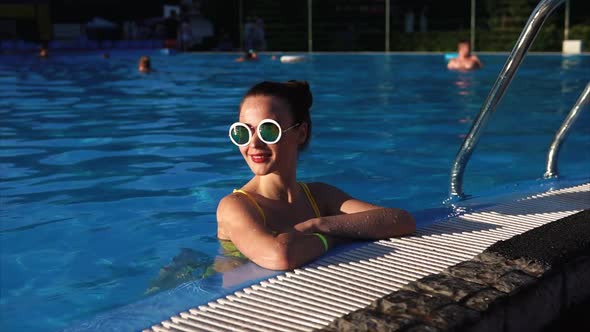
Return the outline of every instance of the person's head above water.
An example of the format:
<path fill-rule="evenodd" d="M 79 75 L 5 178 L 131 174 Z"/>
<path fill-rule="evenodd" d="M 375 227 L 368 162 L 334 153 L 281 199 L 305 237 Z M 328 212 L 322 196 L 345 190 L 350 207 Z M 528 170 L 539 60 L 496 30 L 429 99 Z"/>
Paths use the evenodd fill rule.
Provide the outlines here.
<path fill-rule="evenodd" d="M 39 57 L 45 58 L 49 56 L 47 48 L 43 47 L 42 47 L 39 52 Z"/>
<path fill-rule="evenodd" d="M 248 60 L 256 60 L 258 57 L 257 53 L 252 49 L 250 49 L 245 53 L 244 58 Z"/>
<path fill-rule="evenodd" d="M 49 55 L 48 45 L 48 41 L 43 41 L 40 46 L 40 47 L 39 51 L 38 56 L 42 58 L 47 58 Z"/>
<path fill-rule="evenodd" d="M 151 61 L 149 57 L 147 56 L 143 56 L 139 58 L 138 70 L 141 72 L 150 72 L 151 70 Z"/>
<path fill-rule="evenodd" d="M 250 49 L 244 53 L 245 54 L 239 57 L 240 58 L 235 59 L 236 62 L 253 61 L 259 60 L 258 59 L 258 54 L 252 49 Z"/>
<path fill-rule="evenodd" d="M 467 40 L 460 40 L 457 45 L 458 55 L 461 57 L 469 57 L 471 54 L 471 46 L 469 41 Z"/>
<path fill-rule="evenodd" d="M 304 81 L 273 82 L 265 81 L 255 85 L 246 92 L 240 104 L 239 115 L 239 120 L 231 125 L 229 131 L 229 138 L 239 149 L 241 154 L 253 173 L 258 176 L 277 174 L 295 176 L 297 161 L 299 154 L 309 143 L 311 128 L 310 110 L 313 100 L 309 85 Z"/>
<path fill-rule="evenodd" d="M 275 132 L 267 132 L 271 138 L 292 130 L 302 131 L 303 139 L 298 145 L 298 150 L 303 150 L 308 146 L 311 133 L 312 124 L 310 114 L 310 109 L 313 103 L 313 97 L 308 83 L 304 81 L 299 81 L 291 80 L 286 82 L 278 82 L 264 81 L 255 85 L 248 90 L 242 99 L 240 106 L 240 120 L 253 116 L 258 117 L 262 115 L 268 115 L 268 119 L 278 122 L 280 129 L 268 124 L 257 128 L 259 133 L 264 129 L 271 129 Z M 263 135 L 261 138 L 263 142 L 273 142 Z M 236 143 L 236 140 L 232 136 L 232 140 Z M 255 124 L 249 123 L 250 127 Z"/>

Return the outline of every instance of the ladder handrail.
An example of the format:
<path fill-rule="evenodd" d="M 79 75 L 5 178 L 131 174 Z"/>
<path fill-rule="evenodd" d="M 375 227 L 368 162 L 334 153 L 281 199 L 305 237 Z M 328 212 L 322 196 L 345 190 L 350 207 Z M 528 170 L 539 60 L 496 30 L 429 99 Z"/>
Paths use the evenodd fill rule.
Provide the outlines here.
<path fill-rule="evenodd" d="M 557 177 L 559 174 L 557 164 L 559 151 L 565 138 L 584 106 L 590 103 L 590 82 L 589 82 L 570 111 L 560 127 L 556 133 L 555 137 L 548 151 L 546 171 L 543 178 L 548 178 Z"/>
<path fill-rule="evenodd" d="M 449 190 L 450 198 L 464 198 L 463 185 L 463 176 L 466 165 L 480 137 L 481 131 L 486 124 L 491 114 L 496 108 L 503 96 L 513 77 L 545 21 L 558 6 L 562 4 L 565 0 L 541 0 L 532 13 L 529 18 L 498 77 L 488 95 L 480 111 L 456 156 L 455 160 L 451 169 L 451 176 Z"/>

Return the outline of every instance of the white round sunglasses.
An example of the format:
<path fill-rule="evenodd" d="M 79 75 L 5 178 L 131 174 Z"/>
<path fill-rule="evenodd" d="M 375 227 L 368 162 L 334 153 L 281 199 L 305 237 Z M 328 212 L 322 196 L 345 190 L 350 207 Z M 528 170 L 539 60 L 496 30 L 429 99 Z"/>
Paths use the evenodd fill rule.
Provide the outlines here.
<path fill-rule="evenodd" d="M 281 138 L 282 134 L 300 125 L 300 122 L 293 125 L 284 130 L 281 127 L 275 120 L 269 119 L 264 119 L 257 125 L 256 132 L 261 141 L 267 144 L 276 144 Z M 234 144 L 240 147 L 245 146 L 251 143 L 252 137 L 253 135 L 251 127 L 246 124 L 239 122 L 234 122 L 229 129 L 229 137 Z"/>

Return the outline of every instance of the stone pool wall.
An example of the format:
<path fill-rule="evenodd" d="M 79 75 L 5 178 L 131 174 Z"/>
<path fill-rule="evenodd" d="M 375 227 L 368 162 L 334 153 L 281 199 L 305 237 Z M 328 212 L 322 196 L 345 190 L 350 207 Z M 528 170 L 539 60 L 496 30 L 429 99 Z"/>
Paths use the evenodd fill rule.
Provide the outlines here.
<path fill-rule="evenodd" d="M 450 267 L 437 274 L 433 274 L 409 283 L 400 290 L 378 299 L 368 306 L 337 319 L 321 330 L 326 332 L 339 331 L 541 331 L 570 309 L 587 302 L 590 298 L 590 209 L 581 212 L 494 244 L 482 253 L 473 258 Z"/>

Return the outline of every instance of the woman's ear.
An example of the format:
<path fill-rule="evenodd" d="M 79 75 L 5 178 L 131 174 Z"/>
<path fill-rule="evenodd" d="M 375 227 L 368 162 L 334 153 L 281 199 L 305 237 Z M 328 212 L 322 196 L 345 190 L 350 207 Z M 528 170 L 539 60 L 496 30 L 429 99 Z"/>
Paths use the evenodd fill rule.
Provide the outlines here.
<path fill-rule="evenodd" d="M 303 122 L 299 127 L 297 141 L 299 145 L 304 143 L 306 141 L 308 134 L 309 127 L 307 122 Z"/>

